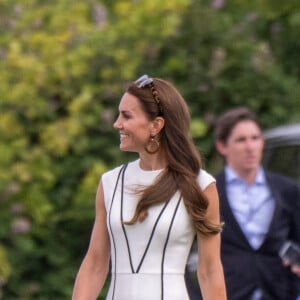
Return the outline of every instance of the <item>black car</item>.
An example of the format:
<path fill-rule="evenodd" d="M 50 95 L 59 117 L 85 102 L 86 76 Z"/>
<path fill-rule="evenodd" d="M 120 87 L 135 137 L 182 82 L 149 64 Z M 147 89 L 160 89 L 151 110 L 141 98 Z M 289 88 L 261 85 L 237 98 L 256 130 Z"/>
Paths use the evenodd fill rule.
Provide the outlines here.
<path fill-rule="evenodd" d="M 264 132 L 265 140 L 265 146 L 263 160 L 263 164 L 266 169 L 279 173 L 283 174 L 297 180 L 300 187 L 300 123 L 296 123 L 294 124 L 284 125 L 273 128 L 268 130 Z"/>

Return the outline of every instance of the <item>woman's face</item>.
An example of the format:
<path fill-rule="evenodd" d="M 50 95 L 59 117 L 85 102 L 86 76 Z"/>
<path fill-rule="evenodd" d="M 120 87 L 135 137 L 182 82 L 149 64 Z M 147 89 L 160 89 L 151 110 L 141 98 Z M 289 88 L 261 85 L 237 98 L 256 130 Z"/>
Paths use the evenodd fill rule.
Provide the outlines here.
<path fill-rule="evenodd" d="M 126 92 L 121 99 L 119 106 L 119 114 L 117 119 L 114 124 L 114 128 L 118 130 L 120 134 L 120 149 L 123 151 L 127 151 L 136 152 L 140 153 L 145 151 L 145 147 L 148 142 L 153 129 L 153 122 L 149 120 L 147 116 L 143 110 L 140 102 L 138 98 Z"/>

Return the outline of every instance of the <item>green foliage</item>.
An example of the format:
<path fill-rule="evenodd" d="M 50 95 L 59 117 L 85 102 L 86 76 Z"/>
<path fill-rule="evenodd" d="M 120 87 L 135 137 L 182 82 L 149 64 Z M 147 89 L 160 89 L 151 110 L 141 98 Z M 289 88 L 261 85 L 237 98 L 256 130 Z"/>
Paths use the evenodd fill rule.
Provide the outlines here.
<path fill-rule="evenodd" d="M 206 159 L 206 165 L 212 170 L 218 162 L 210 159 L 213 154 L 211 128 L 217 115 L 226 109 L 239 105 L 248 105 L 258 113 L 265 127 L 299 120 L 300 102 L 299 68 L 300 64 L 300 5 L 294 1 L 209 1 L 175 0 L 171 1 L 123 0 L 110 1 L 32 0 L 25 1 L 1 0 L 0 5 L 0 234 L 0 299 L 70 299 L 75 276 L 87 247 L 93 221 L 95 192 L 102 172 L 133 156 L 120 153 L 117 134 L 112 127 L 119 99 L 127 82 L 145 73 L 173 81 L 188 101 L 193 115 L 191 131 Z"/>
<path fill-rule="evenodd" d="M 193 117 L 198 120 L 202 119 L 208 129 L 202 136 L 194 135 L 195 140 L 199 143 L 199 148 L 211 164 L 211 169 L 216 161 L 210 158 L 213 153 L 211 129 L 217 116 L 226 109 L 242 105 L 249 106 L 258 114 L 264 127 L 267 128 L 284 123 L 300 121 L 299 48 L 299 41 L 296 37 L 300 33 L 299 20 L 300 5 L 294 1 L 253 1 L 247 2 L 238 0 L 230 1 L 192 1 L 189 7 L 185 12 L 177 34 L 169 37 L 160 53 L 156 63 L 150 67 L 158 71 L 160 76 L 171 78 L 180 89 L 189 103 Z"/>
<path fill-rule="evenodd" d="M 162 4 L 158 1 L 119 1 L 103 3 L 96 1 L 73 2 L 69 0 L 41 1 L 30 0 L 23 3 L 18 1 L 1 1 L 0 32 L 0 90 L 1 94 L 0 109 L 1 113 L 0 124 L 0 181 L 1 213 L 0 224 L 1 261 L 0 276 L 3 299 L 66 299 L 70 297 L 75 276 L 87 247 L 94 215 L 94 198 L 101 173 L 120 161 L 121 155 L 118 146 L 118 138 L 112 127 L 117 105 L 125 82 L 137 77 L 137 69 L 146 55 L 156 55 L 166 38 L 173 34 L 180 21 L 180 12 L 188 3 L 183 0 Z"/>

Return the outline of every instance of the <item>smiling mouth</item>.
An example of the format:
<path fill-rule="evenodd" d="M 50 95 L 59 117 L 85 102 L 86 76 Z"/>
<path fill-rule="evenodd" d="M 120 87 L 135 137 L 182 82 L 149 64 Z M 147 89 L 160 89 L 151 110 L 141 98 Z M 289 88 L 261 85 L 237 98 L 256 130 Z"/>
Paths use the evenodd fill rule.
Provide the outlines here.
<path fill-rule="evenodd" d="M 121 142 L 130 136 L 126 134 L 120 134 L 120 140 Z"/>

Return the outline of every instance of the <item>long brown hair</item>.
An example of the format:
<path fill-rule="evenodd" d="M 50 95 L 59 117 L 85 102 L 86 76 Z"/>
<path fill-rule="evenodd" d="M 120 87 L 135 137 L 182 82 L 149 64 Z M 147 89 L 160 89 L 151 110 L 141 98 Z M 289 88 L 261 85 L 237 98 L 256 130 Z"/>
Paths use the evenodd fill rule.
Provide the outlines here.
<path fill-rule="evenodd" d="M 138 87 L 134 82 L 128 86 L 127 92 L 139 99 L 145 112 L 151 120 L 160 115 L 164 118 L 165 124 L 160 134 L 160 144 L 165 154 L 167 163 L 167 167 L 161 174 L 153 184 L 143 190 L 133 218 L 125 224 L 133 224 L 138 221 L 142 221 L 147 215 L 148 208 L 153 205 L 167 201 L 174 195 L 176 191 L 180 191 L 185 205 L 189 214 L 192 218 L 195 229 L 199 232 L 206 235 L 220 233 L 222 224 L 210 224 L 206 218 L 206 211 L 209 204 L 207 199 L 201 189 L 197 180 L 202 164 L 200 155 L 195 146 L 190 135 L 190 114 L 189 109 L 184 99 L 172 84 L 164 80 L 157 78 L 153 78 L 153 88 L 146 86 L 142 88 Z M 153 91 L 157 92 L 160 103 L 158 104 L 154 98 Z"/>

